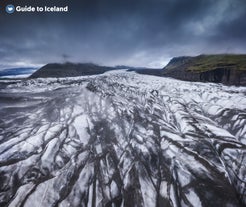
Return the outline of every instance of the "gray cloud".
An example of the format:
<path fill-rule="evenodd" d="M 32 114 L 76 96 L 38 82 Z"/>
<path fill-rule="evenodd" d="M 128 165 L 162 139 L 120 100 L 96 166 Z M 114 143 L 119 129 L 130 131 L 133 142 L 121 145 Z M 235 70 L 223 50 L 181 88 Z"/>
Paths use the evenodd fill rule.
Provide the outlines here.
<path fill-rule="evenodd" d="M 197 55 L 203 53 L 244 53 L 246 49 L 245 45 L 246 39 L 246 25 L 245 21 L 246 13 L 246 2 L 242 0 L 220 0 L 216 1 L 208 0 L 120 0 L 76 0 L 72 1 L 60 0 L 58 6 L 69 5 L 70 10 L 69 14 L 23 14 L 17 13 L 10 15 L 1 12 L 0 17 L 0 59 L 1 65 L 16 64 L 45 64 L 49 62 L 61 62 L 65 60 L 80 62 L 94 62 L 106 65 L 128 64 L 138 66 L 161 67 L 173 56 L 186 55 Z M 54 2 L 45 0 L 32 2 L 16 0 L 14 5 L 54 5 Z"/>

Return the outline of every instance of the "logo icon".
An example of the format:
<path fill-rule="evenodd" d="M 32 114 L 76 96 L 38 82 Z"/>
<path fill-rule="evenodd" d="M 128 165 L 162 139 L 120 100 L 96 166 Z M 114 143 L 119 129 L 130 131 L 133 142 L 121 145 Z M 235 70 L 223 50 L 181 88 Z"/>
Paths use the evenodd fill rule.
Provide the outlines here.
<path fill-rule="evenodd" d="M 6 12 L 10 14 L 14 13 L 15 9 L 15 6 L 13 5 L 7 5 L 6 8 Z"/>

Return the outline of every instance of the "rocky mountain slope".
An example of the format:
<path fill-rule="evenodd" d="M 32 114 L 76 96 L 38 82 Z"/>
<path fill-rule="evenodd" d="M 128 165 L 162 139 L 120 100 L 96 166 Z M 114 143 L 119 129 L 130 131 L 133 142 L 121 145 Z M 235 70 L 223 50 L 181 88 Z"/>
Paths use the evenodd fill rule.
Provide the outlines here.
<path fill-rule="evenodd" d="M 246 87 L 229 87 L 212 83 L 200 83 L 186 82 L 168 78 L 141 75 L 134 72 L 112 71 L 104 74 L 91 77 L 31 79 L 0 84 L 0 206 L 18 207 L 49 206 L 79 206 L 152 207 L 164 206 L 169 207 L 244 207 L 246 202 Z"/>
<path fill-rule="evenodd" d="M 116 68 L 111 67 L 101 66 L 95 64 L 89 63 L 77 63 L 79 64 L 71 63 L 66 63 L 62 64 L 56 63 L 52 63 L 54 64 L 48 64 L 44 66 L 35 72 L 29 77 L 32 78 L 38 78 L 57 77 L 73 77 L 77 76 L 90 75 L 101 74 L 105 72 L 110 70 L 114 70 Z"/>
<path fill-rule="evenodd" d="M 246 86 L 246 55 L 202 55 L 194 57 L 177 57 L 172 59 L 169 63 L 163 70 L 163 75 L 183 80 L 221 83 L 229 85 L 241 85 Z"/>

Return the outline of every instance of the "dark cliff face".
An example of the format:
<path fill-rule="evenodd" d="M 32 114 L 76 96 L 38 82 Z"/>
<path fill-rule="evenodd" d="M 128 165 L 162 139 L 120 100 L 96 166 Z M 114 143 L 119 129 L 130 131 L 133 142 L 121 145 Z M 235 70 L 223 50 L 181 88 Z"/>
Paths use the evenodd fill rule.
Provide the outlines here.
<path fill-rule="evenodd" d="M 236 70 L 224 68 L 220 68 L 209 71 L 203 72 L 200 75 L 200 80 L 203 81 L 213 82 L 218 83 L 222 83 L 230 85 L 230 84 L 237 85 L 246 85 L 246 75 L 245 71 Z"/>
<path fill-rule="evenodd" d="M 192 81 L 213 82 L 217 83 L 221 83 L 229 85 L 237 85 L 246 86 L 246 55 L 201 55 L 194 57 L 181 57 L 173 58 L 169 63 L 163 70 L 163 75 L 183 80 Z"/>
<path fill-rule="evenodd" d="M 111 67 L 100 66 L 93 64 L 89 63 L 79 64 L 70 63 L 60 64 L 54 63 L 52 64 L 48 64 L 44 66 L 30 76 L 30 78 L 37 78 L 56 77 L 73 77 L 77 76 L 90 75 L 101 74 L 107 71 L 115 69 Z"/>

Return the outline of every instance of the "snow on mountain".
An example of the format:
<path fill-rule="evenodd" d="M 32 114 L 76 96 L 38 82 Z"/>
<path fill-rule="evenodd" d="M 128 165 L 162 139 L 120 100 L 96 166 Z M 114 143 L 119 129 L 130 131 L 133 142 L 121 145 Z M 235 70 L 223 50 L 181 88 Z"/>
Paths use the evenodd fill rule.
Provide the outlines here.
<path fill-rule="evenodd" d="M 231 206 L 236 207 L 246 205 L 246 88 L 209 83 L 196 83 L 180 81 L 174 79 L 142 75 L 131 72 L 113 72 L 87 77 L 33 79 L 16 82 L 0 82 L 0 124 L 0 206 L 164 206 L 211 206 Z"/>

